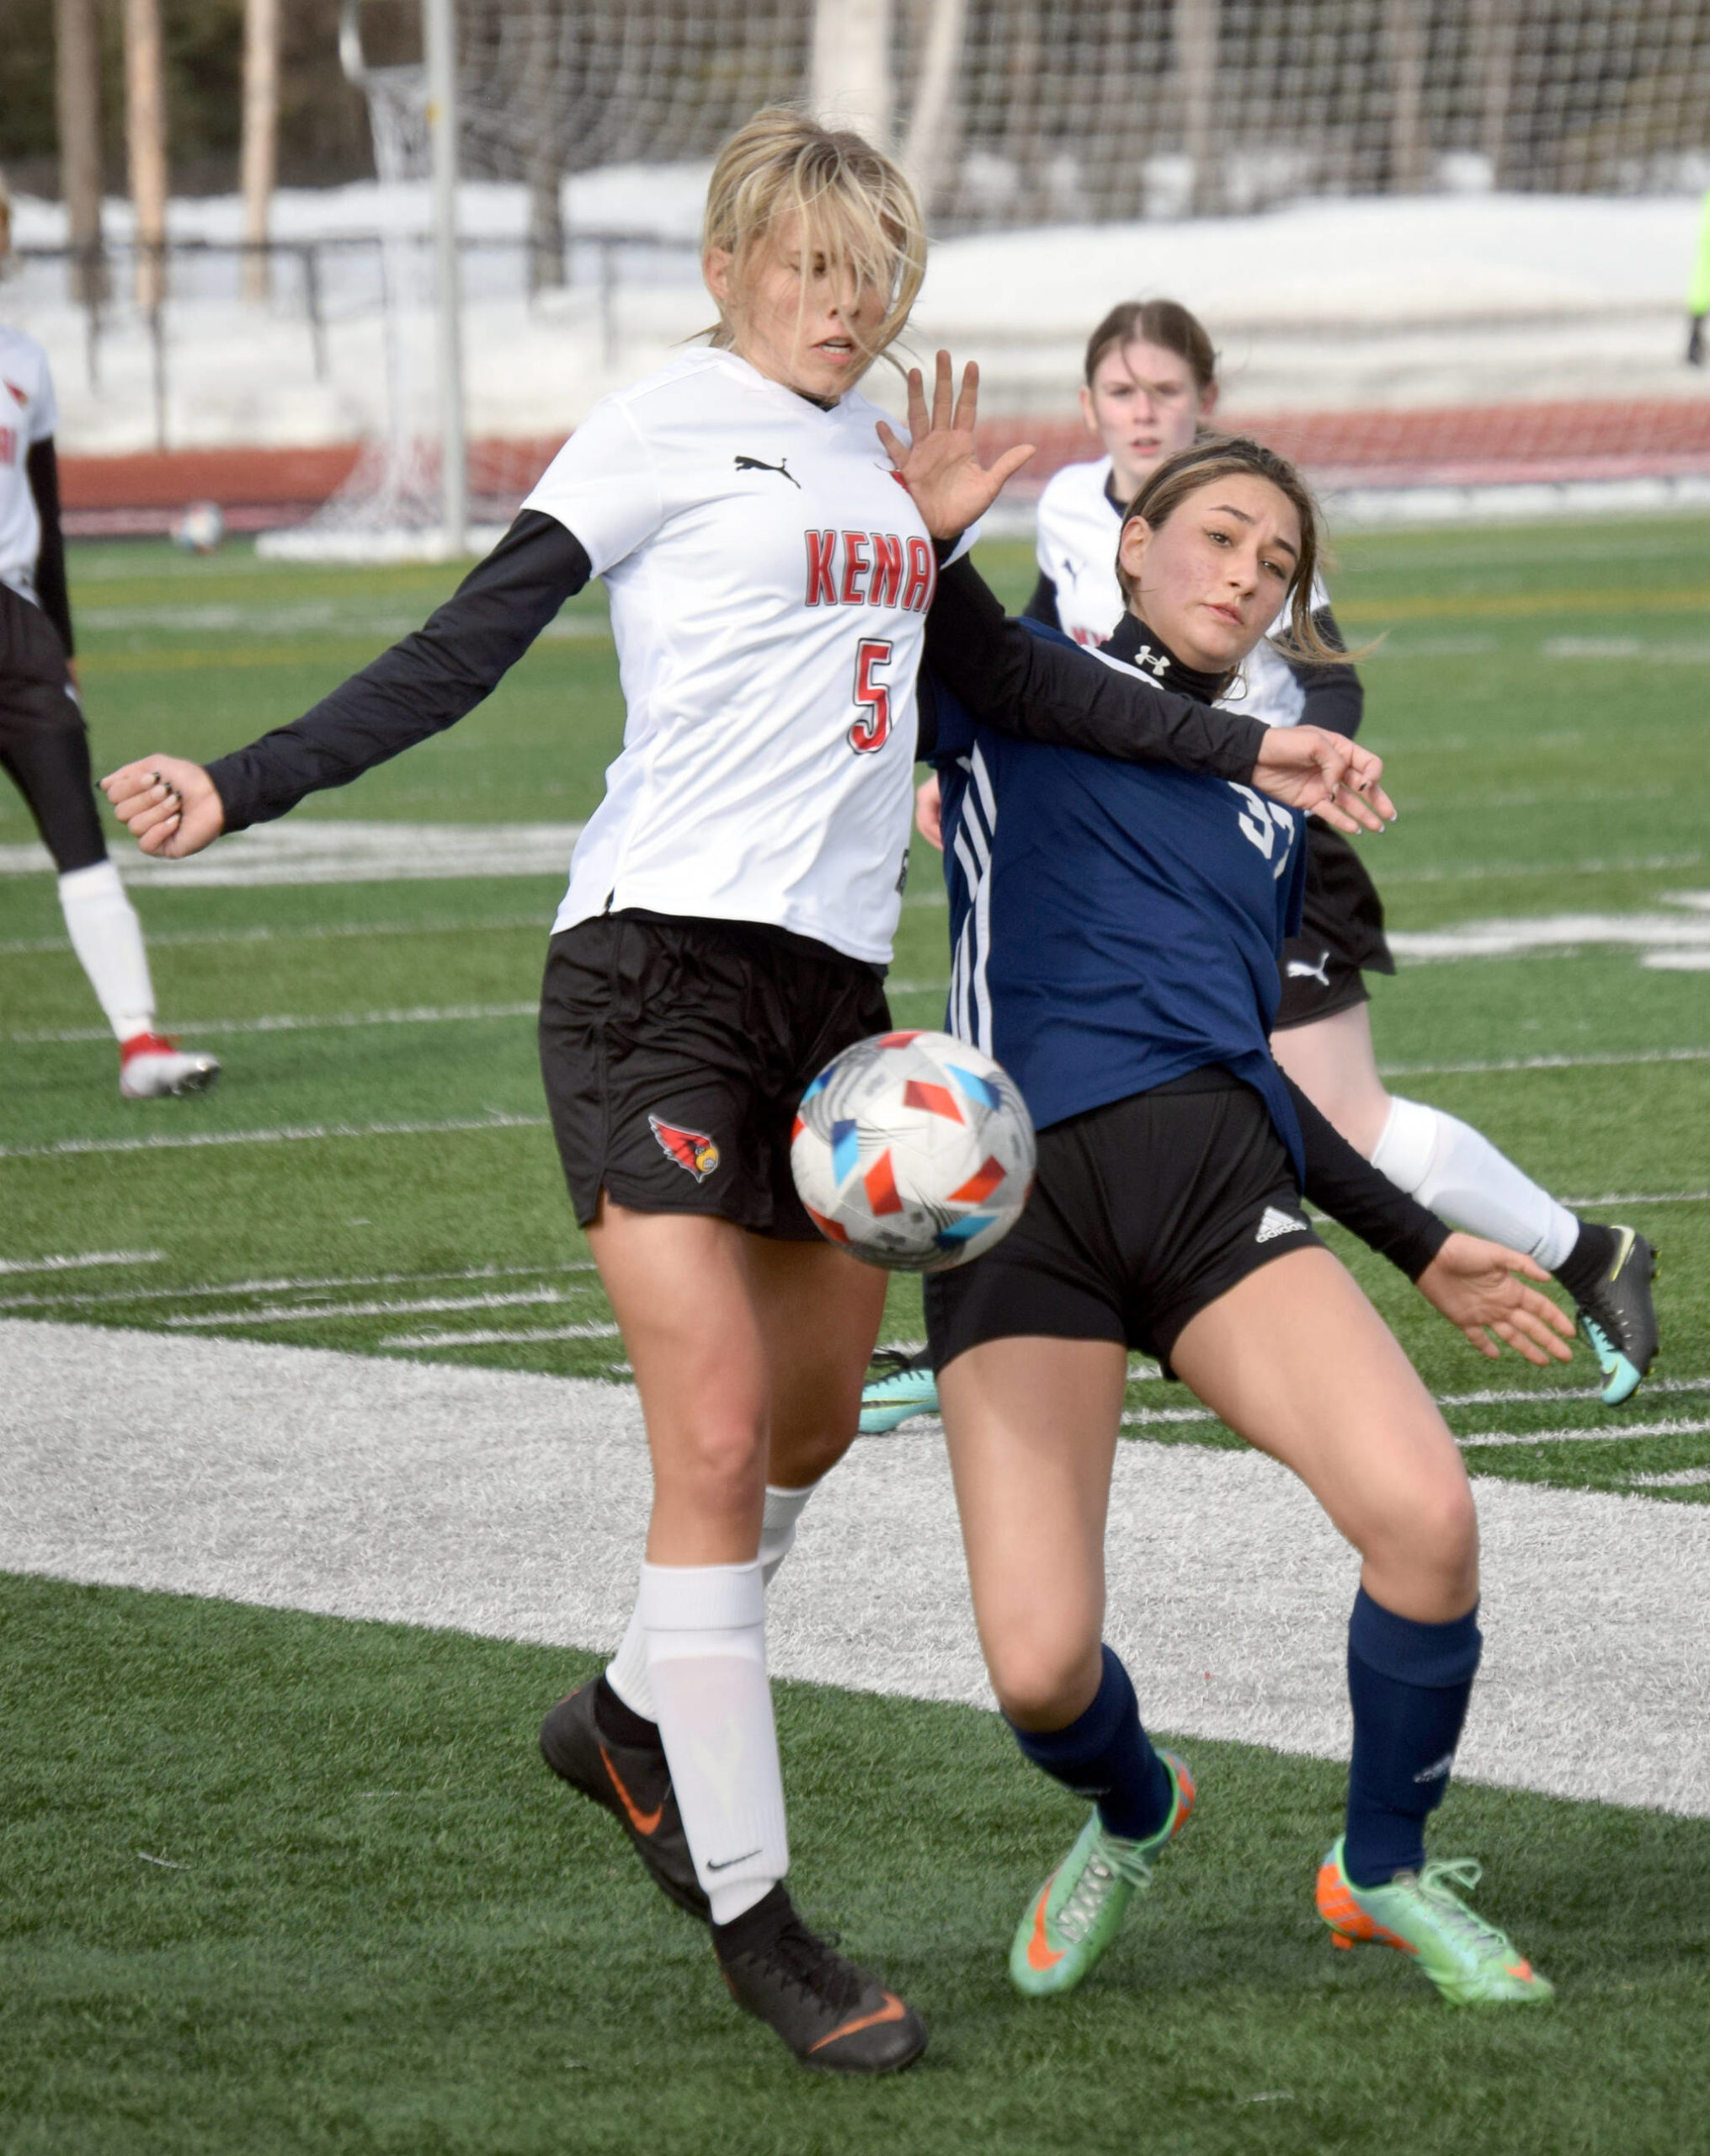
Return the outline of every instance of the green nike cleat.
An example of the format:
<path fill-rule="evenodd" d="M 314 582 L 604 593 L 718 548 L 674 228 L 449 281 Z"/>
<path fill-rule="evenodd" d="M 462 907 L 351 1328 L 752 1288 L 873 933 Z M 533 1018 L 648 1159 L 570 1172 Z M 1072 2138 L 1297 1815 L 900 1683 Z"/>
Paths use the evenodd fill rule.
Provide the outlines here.
<path fill-rule="evenodd" d="M 1324 1860 L 1318 1875 L 1316 1899 L 1318 1913 L 1332 1931 L 1332 1945 L 1347 1950 L 1361 1942 L 1386 1944 L 1417 1958 L 1420 1967 L 1451 2004 L 1544 2003 L 1553 1998 L 1553 1988 L 1513 1946 L 1506 1935 L 1473 1911 L 1450 1891 L 1451 1884 L 1469 1889 L 1478 1885 L 1481 1867 L 1473 1859 L 1428 1861 L 1420 1873 L 1401 1872 L 1383 1886 L 1360 1887 L 1349 1881 L 1342 1864 L 1343 1844 L 1340 1837 Z"/>
<path fill-rule="evenodd" d="M 1629 1228 L 1618 1227 L 1619 1245 L 1614 1262 L 1576 1313 L 1580 1327 L 1595 1353 L 1605 1382 L 1601 1396 L 1604 1404 L 1613 1406 L 1626 1402 L 1643 1380 L 1658 1350 L 1659 1335 L 1651 1290 L 1656 1264 L 1655 1254 L 1646 1239 Z"/>
<path fill-rule="evenodd" d="M 1143 1840 L 1125 1839 L 1105 1830 L 1095 1808 L 1065 1860 L 1045 1883 L 1017 1928 L 1009 1956 L 1009 1973 L 1018 1989 L 1032 1997 L 1051 1996 L 1072 1989 L 1092 1969 L 1118 1932 L 1133 1895 L 1150 1884 L 1152 1860 L 1185 1825 L 1195 1806 L 1196 1787 L 1185 1762 L 1166 1750 L 1159 1753 L 1169 1772 L 1175 1796 L 1169 1815 L 1159 1832 Z"/>
<path fill-rule="evenodd" d="M 887 1433 L 915 1416 L 936 1415 L 940 1411 L 935 1375 L 930 1367 L 919 1367 L 888 1351 L 880 1359 L 892 1361 L 897 1365 L 885 1376 L 870 1382 L 863 1390 L 859 1428 L 862 1435 Z"/>

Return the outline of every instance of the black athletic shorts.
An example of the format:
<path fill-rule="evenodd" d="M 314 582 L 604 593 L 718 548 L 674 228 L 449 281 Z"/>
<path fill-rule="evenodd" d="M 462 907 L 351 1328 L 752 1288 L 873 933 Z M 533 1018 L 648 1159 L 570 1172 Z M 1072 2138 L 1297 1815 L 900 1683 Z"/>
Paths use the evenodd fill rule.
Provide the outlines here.
<path fill-rule="evenodd" d="M 1302 935 L 1286 942 L 1281 953 L 1282 993 L 1272 1032 L 1313 1022 L 1369 1000 L 1361 976 L 1364 969 L 1393 974 L 1396 968 L 1385 938 L 1382 903 L 1356 849 L 1341 835 L 1314 817 L 1308 822 L 1308 866 Z"/>
<path fill-rule="evenodd" d="M 1036 1180 L 1020 1221 L 997 1246 L 964 1267 L 926 1278 L 924 1298 L 930 1352 L 936 1370 L 983 1342 L 1019 1335 L 1114 1341 L 1157 1356 L 1164 1363 L 1189 1320 L 1271 1259 L 1320 1243 L 1303 1217 L 1295 1170 L 1260 1095 L 1218 1065 L 1070 1118 L 1039 1134 Z"/>
<path fill-rule="evenodd" d="M 96 802 L 88 736 L 59 634 L 41 608 L 0 583 L 0 765 L 19 788 L 61 874 L 94 865 L 106 857 L 106 843 Z"/>
<path fill-rule="evenodd" d="M 796 1195 L 788 1157 L 794 1114 L 809 1081 L 840 1049 L 892 1027 L 880 975 L 874 968 L 803 937 L 759 926 L 624 912 L 586 920 L 551 938 L 543 986 L 539 1042 L 552 1125 L 579 1225 L 593 1221 L 603 1188 L 615 1203 L 642 1211 L 714 1214 L 764 1235 L 807 1241 L 822 1240 Z"/>

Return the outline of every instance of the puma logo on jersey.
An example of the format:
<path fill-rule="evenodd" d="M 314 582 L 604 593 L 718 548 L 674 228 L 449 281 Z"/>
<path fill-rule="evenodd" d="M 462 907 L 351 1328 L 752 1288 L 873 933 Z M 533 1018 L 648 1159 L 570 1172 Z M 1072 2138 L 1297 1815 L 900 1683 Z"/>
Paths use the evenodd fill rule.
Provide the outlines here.
<path fill-rule="evenodd" d="M 783 477 L 800 491 L 800 483 L 787 469 L 787 459 L 781 459 L 775 465 L 749 456 L 737 454 L 734 458 L 734 467 L 738 472 L 769 472 Z"/>
<path fill-rule="evenodd" d="M 720 1165 L 720 1151 L 711 1135 L 674 1126 L 649 1112 L 648 1123 L 660 1147 L 699 1183 L 705 1181 Z"/>
<path fill-rule="evenodd" d="M 935 581 L 935 563 L 931 545 L 923 537 L 903 538 L 893 533 L 807 531 L 807 606 L 884 606 L 924 614 L 930 604 Z"/>
<path fill-rule="evenodd" d="M 1267 1206 L 1261 1217 L 1255 1239 L 1256 1243 L 1262 1244 L 1285 1235 L 1308 1231 L 1307 1222 L 1289 1215 L 1274 1206 Z"/>
<path fill-rule="evenodd" d="M 1328 966 L 1332 954 L 1326 948 L 1315 965 L 1297 959 L 1287 960 L 1286 966 L 1286 977 L 1290 979 L 1313 979 L 1328 990 L 1330 985 L 1328 979 Z"/>

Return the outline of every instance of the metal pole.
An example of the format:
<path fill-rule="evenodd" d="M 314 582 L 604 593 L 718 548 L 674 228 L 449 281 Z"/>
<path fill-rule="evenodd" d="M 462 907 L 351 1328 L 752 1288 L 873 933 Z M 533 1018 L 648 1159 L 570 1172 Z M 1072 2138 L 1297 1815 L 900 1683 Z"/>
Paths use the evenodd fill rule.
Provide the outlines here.
<path fill-rule="evenodd" d="M 466 550 L 467 483 L 462 381 L 460 270 L 456 226 L 457 113 L 455 0 L 422 0 L 427 83 L 427 114 L 431 146 L 437 310 L 437 345 L 442 499 L 445 545 L 454 557 Z"/>

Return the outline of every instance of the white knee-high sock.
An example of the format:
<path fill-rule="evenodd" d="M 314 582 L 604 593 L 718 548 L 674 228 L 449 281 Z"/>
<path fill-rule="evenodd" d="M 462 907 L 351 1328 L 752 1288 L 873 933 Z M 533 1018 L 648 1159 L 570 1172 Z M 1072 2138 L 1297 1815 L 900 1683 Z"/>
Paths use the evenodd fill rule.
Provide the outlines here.
<path fill-rule="evenodd" d="M 779 1757 L 764 1653 L 764 1589 L 758 1560 L 745 1565 L 689 1567 L 643 1566 L 640 1599 L 657 1719 L 690 1850 L 716 1924 L 727 1924 L 759 1901 L 788 1870 L 788 1850 Z"/>
<path fill-rule="evenodd" d="M 818 1485 L 817 1481 L 796 1490 L 767 1486 L 758 1558 L 764 1586 L 768 1587 L 792 1546 L 799 1517 Z M 647 1671 L 647 1651 L 638 1598 L 622 1641 L 605 1673 L 608 1684 L 627 1706 L 647 1720 L 657 1720 Z"/>
<path fill-rule="evenodd" d="M 153 1027 L 155 1005 L 150 972 L 139 919 L 122 886 L 116 866 L 109 859 L 59 877 L 59 895 L 70 941 L 116 1038 L 122 1042 Z"/>
<path fill-rule="evenodd" d="M 1532 1256 L 1553 1272 L 1568 1257 L 1578 1238 L 1580 1224 L 1575 1215 L 1526 1177 L 1484 1136 L 1459 1119 L 1435 1108 L 1398 1097 L 1393 1100 L 1385 1129 L 1372 1155 L 1372 1164 L 1392 1182 L 1455 1225 Z"/>

